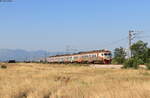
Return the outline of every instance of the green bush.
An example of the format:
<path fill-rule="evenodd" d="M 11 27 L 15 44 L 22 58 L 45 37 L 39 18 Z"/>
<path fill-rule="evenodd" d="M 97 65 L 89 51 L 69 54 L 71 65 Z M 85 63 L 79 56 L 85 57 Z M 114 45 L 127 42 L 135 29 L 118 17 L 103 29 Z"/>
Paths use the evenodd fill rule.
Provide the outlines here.
<path fill-rule="evenodd" d="M 147 64 L 146 65 L 147 69 L 150 70 L 150 63 L 149 63 Z"/>
<path fill-rule="evenodd" d="M 116 57 L 118 58 L 113 58 L 112 63 L 113 64 L 123 64 L 125 61 L 125 59 L 123 58 Z"/>
<path fill-rule="evenodd" d="M 144 61 L 141 59 L 136 59 L 139 65 L 142 64 L 144 64 Z"/>
<path fill-rule="evenodd" d="M 147 63 L 150 64 L 150 58 L 147 58 Z"/>
<path fill-rule="evenodd" d="M 3 69 L 6 69 L 8 67 L 5 65 L 1 65 L 2 70 Z"/>
<path fill-rule="evenodd" d="M 118 63 L 114 58 L 111 63 L 114 64 L 118 64 Z"/>
<path fill-rule="evenodd" d="M 131 68 L 138 69 L 139 67 L 139 63 L 140 61 L 139 60 L 134 58 L 129 58 L 131 59 L 127 59 L 124 64 L 123 68 Z"/>

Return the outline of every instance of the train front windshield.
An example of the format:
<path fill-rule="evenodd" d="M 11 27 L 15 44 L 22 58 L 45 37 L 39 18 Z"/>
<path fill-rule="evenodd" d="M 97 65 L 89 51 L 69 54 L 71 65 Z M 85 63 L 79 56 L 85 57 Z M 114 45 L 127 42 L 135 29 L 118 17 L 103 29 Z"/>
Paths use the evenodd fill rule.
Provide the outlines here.
<path fill-rule="evenodd" d="M 110 53 L 104 53 L 105 56 L 111 57 L 113 55 Z"/>

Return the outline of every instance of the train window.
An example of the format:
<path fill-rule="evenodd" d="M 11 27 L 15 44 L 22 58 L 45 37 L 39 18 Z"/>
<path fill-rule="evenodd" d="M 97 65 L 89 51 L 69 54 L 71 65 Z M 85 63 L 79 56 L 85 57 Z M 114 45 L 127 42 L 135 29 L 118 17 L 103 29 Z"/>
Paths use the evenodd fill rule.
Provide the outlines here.
<path fill-rule="evenodd" d="M 86 55 L 81 56 L 84 58 L 85 58 L 88 56 Z"/>
<path fill-rule="evenodd" d="M 112 56 L 111 52 L 110 54 L 109 52 L 109 56 Z"/>
<path fill-rule="evenodd" d="M 96 55 L 92 55 L 92 57 L 96 57 Z"/>
<path fill-rule="evenodd" d="M 107 56 L 107 53 L 103 54 L 106 56 Z"/>
<path fill-rule="evenodd" d="M 103 55 L 107 56 L 111 56 L 111 53 L 106 53 Z"/>

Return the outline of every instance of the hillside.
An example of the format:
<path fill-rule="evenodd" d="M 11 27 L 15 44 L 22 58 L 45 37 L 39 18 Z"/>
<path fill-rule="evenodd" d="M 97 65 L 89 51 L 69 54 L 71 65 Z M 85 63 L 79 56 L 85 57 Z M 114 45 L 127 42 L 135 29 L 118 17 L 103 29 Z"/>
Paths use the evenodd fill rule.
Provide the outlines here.
<path fill-rule="evenodd" d="M 49 52 L 41 50 L 35 51 L 28 51 L 20 49 L 13 50 L 11 49 L 0 49 L 0 61 L 6 61 L 12 59 L 19 61 L 29 60 L 33 60 L 39 58 L 45 57 L 45 55 L 48 56 L 59 54 L 63 54 L 66 52 Z"/>

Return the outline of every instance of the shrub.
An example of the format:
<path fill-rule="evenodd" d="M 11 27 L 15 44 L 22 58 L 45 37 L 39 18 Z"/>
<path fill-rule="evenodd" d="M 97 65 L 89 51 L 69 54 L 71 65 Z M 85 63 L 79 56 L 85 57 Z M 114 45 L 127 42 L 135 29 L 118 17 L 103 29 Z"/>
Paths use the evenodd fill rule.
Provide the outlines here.
<path fill-rule="evenodd" d="M 139 67 L 139 63 L 140 61 L 139 60 L 134 58 L 129 58 L 131 59 L 127 59 L 124 64 L 123 68 L 131 68 L 138 69 Z"/>
<path fill-rule="evenodd" d="M 114 59 L 113 58 L 111 63 L 114 64 L 118 64 L 116 60 Z"/>
<path fill-rule="evenodd" d="M 8 67 L 5 65 L 1 65 L 2 70 L 3 69 L 6 69 Z"/>
<path fill-rule="evenodd" d="M 144 61 L 141 59 L 137 59 L 138 64 L 144 64 Z"/>
<path fill-rule="evenodd" d="M 113 64 L 123 64 L 125 61 L 125 59 L 120 57 L 116 57 L 118 58 L 113 58 L 112 63 Z"/>
<path fill-rule="evenodd" d="M 150 63 L 149 63 L 147 64 L 146 65 L 147 69 L 150 70 Z"/>
<path fill-rule="evenodd" d="M 147 63 L 150 64 L 150 58 L 147 58 Z"/>

